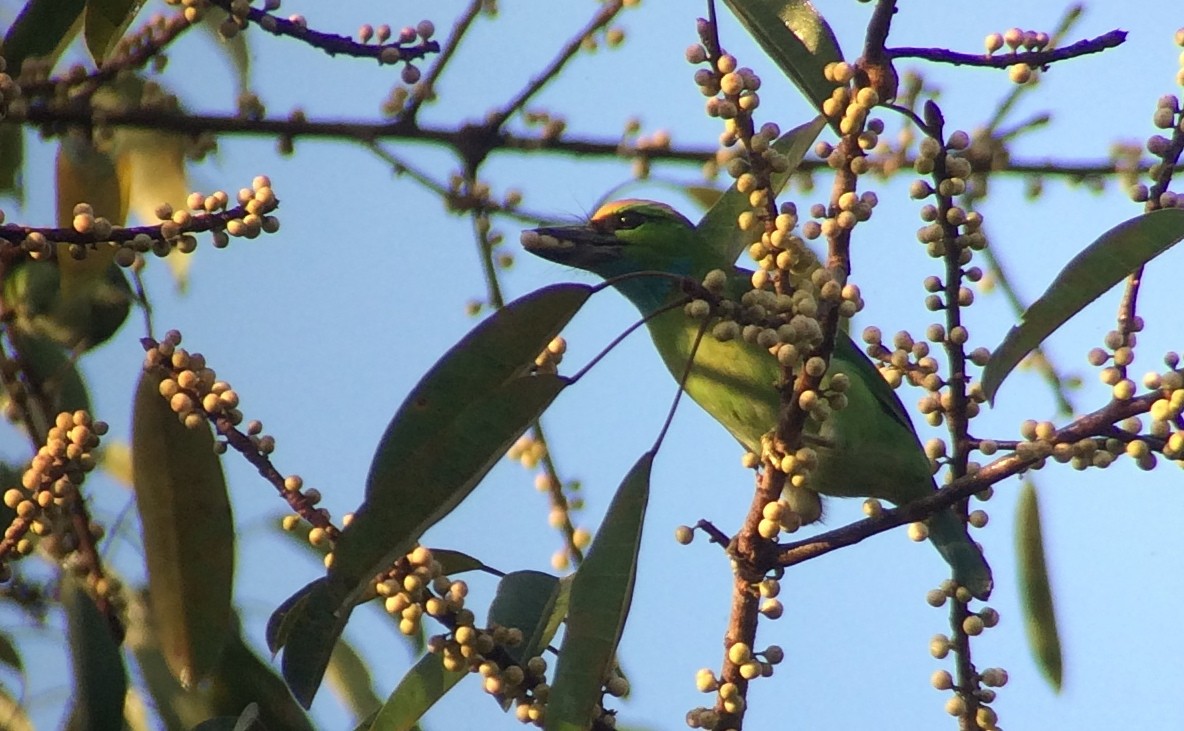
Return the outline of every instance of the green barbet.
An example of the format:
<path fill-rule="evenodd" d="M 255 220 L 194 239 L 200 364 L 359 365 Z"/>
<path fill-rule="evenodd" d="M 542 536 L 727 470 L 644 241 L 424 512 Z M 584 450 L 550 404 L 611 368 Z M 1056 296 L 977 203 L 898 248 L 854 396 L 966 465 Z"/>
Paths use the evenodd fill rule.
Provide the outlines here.
<path fill-rule="evenodd" d="M 808 419 L 806 440 L 818 456 L 804 489 L 787 491 L 790 506 L 809 522 L 821 516 L 817 494 L 841 497 L 874 497 L 900 506 L 924 497 L 936 490 L 929 462 L 900 400 L 875 367 L 844 332 L 838 332 L 828 374 L 832 383 L 845 380 L 845 407 L 833 411 L 820 423 Z M 678 276 L 702 282 L 714 269 L 728 272 L 722 293 L 735 301 L 752 288 L 752 272 L 737 268 L 710 244 L 689 220 L 665 204 L 639 200 L 625 200 L 604 205 L 586 225 L 541 228 L 522 232 L 522 243 L 528 251 L 552 261 L 586 270 L 610 280 L 646 316 L 687 298 Z M 776 427 L 780 410 L 781 365 L 769 349 L 736 336 L 722 341 L 709 332 L 700 339 L 685 391 L 750 451 L 762 454 L 762 438 Z M 955 581 L 983 600 L 993 589 L 990 569 L 964 524 L 951 509 L 936 513 L 927 520 L 929 538 L 951 567 Z M 675 378 L 681 379 L 702 324 L 677 305 L 646 322 L 657 350 Z M 619 277 L 643 271 L 667 272 L 678 277 L 644 276 Z"/>

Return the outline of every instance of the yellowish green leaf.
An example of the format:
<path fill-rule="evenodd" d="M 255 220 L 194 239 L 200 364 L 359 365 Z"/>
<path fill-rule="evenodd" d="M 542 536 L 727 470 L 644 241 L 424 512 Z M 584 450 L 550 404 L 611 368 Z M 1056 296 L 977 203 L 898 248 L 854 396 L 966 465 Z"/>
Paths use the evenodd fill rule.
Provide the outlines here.
<path fill-rule="evenodd" d="M 102 66 L 146 0 L 86 0 L 83 33 L 87 48 L 96 65 Z"/>
<path fill-rule="evenodd" d="M 66 574 L 61 585 L 61 601 L 66 613 L 68 639 L 73 671 L 74 692 L 68 729 L 118 729 L 122 727 L 127 678 L 120 651 L 106 620 L 86 591 L 73 576 Z"/>
<path fill-rule="evenodd" d="M 631 605 L 644 518 L 649 494 L 649 482 L 654 453 L 648 451 L 637 462 L 620 485 L 584 561 L 573 577 L 564 638 L 559 654 L 547 709 L 545 724 L 547 731 L 583 731 L 589 727 L 606 678 L 613 665 L 617 648 Z"/>
<path fill-rule="evenodd" d="M 699 222 L 698 227 L 706 241 L 712 242 L 713 247 L 719 248 L 728 261 L 733 262 L 759 237 L 748 231 L 742 230 L 737 223 L 739 215 L 743 212 L 752 210 L 748 195 L 739 192 L 735 183 L 715 203 Z M 770 176 L 773 195 L 779 193 L 804 157 L 825 125 L 825 119 L 820 116 L 809 122 L 799 126 L 785 133 L 772 144 L 773 148 L 788 160 L 788 169 Z"/>
<path fill-rule="evenodd" d="M 1063 660 L 1043 539 L 1040 512 L 1035 486 L 1025 481 L 1020 494 L 1017 509 L 1016 532 L 1016 550 L 1018 565 L 1019 590 L 1025 621 L 1025 625 L 1029 646 L 1035 661 L 1054 691 L 1060 692 L 1063 675 Z"/>
<path fill-rule="evenodd" d="M 468 670 L 453 671 L 445 670 L 441 654 L 430 653 L 423 656 L 400 681 L 370 726 L 370 731 L 412 731 L 423 714 L 467 675 Z"/>
<path fill-rule="evenodd" d="M 219 460 L 213 451 L 214 441 L 208 424 L 188 430 L 159 394 L 160 376 L 146 372 L 141 378 L 136 392 L 132 446 L 134 482 L 148 572 L 150 601 L 162 651 L 172 671 L 183 686 L 191 687 L 215 669 L 231 632 L 235 540 L 231 506 Z"/>
<path fill-rule="evenodd" d="M 1105 233 L 1074 257 L 1060 272 L 1045 292 L 1025 311 L 1019 324 L 1011 328 L 1000 345 L 995 349 L 983 371 L 982 382 L 984 394 L 992 403 L 1000 385 L 1022 359 L 1079 311 L 1105 293 L 1138 268 L 1184 239 L 1184 209 L 1159 210 L 1137 216 L 1119 224 Z"/>

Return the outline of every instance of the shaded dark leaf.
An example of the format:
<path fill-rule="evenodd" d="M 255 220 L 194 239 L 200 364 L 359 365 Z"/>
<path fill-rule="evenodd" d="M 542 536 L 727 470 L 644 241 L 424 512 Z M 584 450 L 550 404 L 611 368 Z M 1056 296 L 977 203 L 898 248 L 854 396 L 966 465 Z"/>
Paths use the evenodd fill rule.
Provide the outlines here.
<path fill-rule="evenodd" d="M 649 494 L 649 481 L 654 452 L 647 452 L 632 468 L 618 489 L 585 559 L 573 577 L 564 639 L 560 650 L 547 708 L 545 727 L 548 731 L 584 730 L 590 724 L 606 678 L 613 665 L 617 647 L 628 615 L 632 597 L 645 512 Z"/>
<path fill-rule="evenodd" d="M 150 602 L 163 654 L 181 685 L 191 686 L 206 676 L 217 664 L 224 645 L 231 634 L 231 601 L 234 567 L 234 528 L 229 498 L 209 425 L 187 429 L 159 393 L 160 375 L 144 373 L 136 393 L 132 448 L 136 503 L 140 515 L 149 581 Z"/>
<path fill-rule="evenodd" d="M 1184 209 L 1166 209 L 1143 214 L 1119 224 L 1105 233 L 1076 256 L 1064 267 L 1050 286 L 1023 314 L 1021 323 L 1012 328 L 992 354 L 982 373 L 983 391 L 989 401 L 993 402 L 999 386 L 1024 357 L 1078 312 L 1124 279 L 1127 275 L 1184 239 Z"/>
<path fill-rule="evenodd" d="M 1043 539 L 1040 512 L 1035 487 L 1029 482 L 1025 482 L 1018 500 L 1016 526 L 1016 550 L 1018 566 L 1019 591 L 1024 614 L 1027 637 L 1032 655 L 1045 678 L 1057 693 L 1061 688 L 1063 672 L 1062 652 L 1056 620 L 1055 605 L 1050 584 Z"/>

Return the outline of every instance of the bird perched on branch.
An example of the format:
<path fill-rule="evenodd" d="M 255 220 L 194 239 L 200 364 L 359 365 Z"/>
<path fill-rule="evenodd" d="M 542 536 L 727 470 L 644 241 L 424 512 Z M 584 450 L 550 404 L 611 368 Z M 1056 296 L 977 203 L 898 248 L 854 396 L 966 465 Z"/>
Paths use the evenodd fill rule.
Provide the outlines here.
<path fill-rule="evenodd" d="M 611 281 L 643 314 L 657 350 L 675 379 L 682 379 L 693 350 L 694 365 L 686 381 L 686 392 L 750 451 L 763 455 L 762 440 L 776 427 L 781 409 L 782 366 L 804 367 L 799 358 L 807 356 L 822 336 L 808 296 L 794 297 L 765 291 L 752 295 L 752 272 L 736 268 L 689 220 L 664 203 L 628 199 L 601 206 L 587 224 L 527 230 L 521 235 L 525 249 L 548 260 L 586 270 Z M 809 449 L 796 451 L 783 465 L 806 464 L 804 486 L 786 492 L 789 505 L 808 523 L 822 515 L 818 494 L 841 497 L 875 497 L 902 506 L 936 491 L 930 465 L 911 422 L 897 395 L 846 333 L 838 331 L 826 377 L 826 391 L 840 408 L 822 409 L 822 420 L 808 419 L 803 438 Z M 929 538 L 952 569 L 954 579 L 976 597 L 985 600 L 992 588 L 992 572 L 955 511 L 946 508 L 927 519 Z M 681 277 L 703 283 L 732 314 L 782 310 L 784 324 L 772 334 L 743 333 L 738 323 L 725 317 L 700 339 L 704 321 L 691 316 L 678 304 L 688 299 Z M 720 311 L 703 302 L 708 311 L 690 314 L 717 318 Z M 786 350 L 785 340 L 801 345 Z"/>

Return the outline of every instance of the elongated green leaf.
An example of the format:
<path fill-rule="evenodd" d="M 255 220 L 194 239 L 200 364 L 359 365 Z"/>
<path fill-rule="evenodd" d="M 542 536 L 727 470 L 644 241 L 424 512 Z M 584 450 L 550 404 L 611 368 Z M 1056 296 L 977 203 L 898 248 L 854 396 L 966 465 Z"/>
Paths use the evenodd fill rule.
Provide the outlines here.
<path fill-rule="evenodd" d="M 150 601 L 163 652 L 173 673 L 184 686 L 193 686 L 215 667 L 231 630 L 231 601 L 234 567 L 234 526 L 226 485 L 208 424 L 192 430 L 185 427 L 159 393 L 160 376 L 146 373 L 140 379 L 135 400 L 132 448 L 136 503 L 140 515 L 149 581 Z"/>
<path fill-rule="evenodd" d="M 370 731 L 411 731 L 424 713 L 467 675 L 468 670 L 452 671 L 444 669 L 442 655 L 429 653 L 423 656 L 400 681 L 370 726 Z"/>
<path fill-rule="evenodd" d="M 407 396 L 381 438 L 367 478 L 365 500 L 339 538 L 326 582 L 311 584 L 297 612 L 285 606 L 284 632 L 275 634 L 284 647 L 283 673 L 298 700 L 308 708 L 321 680 L 335 642 L 359 598 L 376 573 L 410 550 L 426 530 L 449 513 L 470 493 L 498 459 L 565 387 L 567 380 L 552 374 L 529 375 L 535 359 L 596 289 L 583 285 L 554 285 L 526 295 L 491 315 L 444 355 Z"/>
<path fill-rule="evenodd" d="M 1035 487 L 1026 481 L 1021 491 L 1017 508 L 1016 533 L 1016 547 L 1020 596 L 1022 604 L 1029 647 L 1038 666 L 1054 690 L 1059 693 L 1062 684 L 1063 664 L 1061 648 L 1043 541 L 1040 513 Z"/>
<path fill-rule="evenodd" d="M 24 668 L 20 654 L 12 640 L 11 636 L 6 633 L 0 633 L 0 662 L 18 672 L 23 674 Z"/>
<path fill-rule="evenodd" d="M 575 574 L 572 585 L 566 630 L 559 656 L 547 710 L 545 728 L 549 731 L 574 731 L 588 728 L 602 693 L 601 689 L 612 664 L 631 604 L 644 517 L 649 494 L 649 481 L 654 452 L 647 452 L 636 463 L 620 485 L 583 563 Z"/>
<path fill-rule="evenodd" d="M 480 323 L 438 361 L 409 394 L 392 419 L 380 441 L 367 478 L 366 495 L 388 492 L 391 473 L 401 470 L 403 463 L 432 443 L 467 404 L 495 388 L 529 372 L 535 359 L 581 307 L 595 289 L 577 284 L 559 284 L 537 290 L 509 304 Z"/>
<path fill-rule="evenodd" d="M 823 69 L 828 63 L 842 61 L 843 57 L 834 33 L 809 0 L 724 0 L 729 7 L 762 48 L 811 103 L 818 110 L 837 85 L 825 79 Z"/>
<path fill-rule="evenodd" d="M 87 48 L 96 64 L 101 66 L 122 36 L 146 0 L 87 0 L 84 21 L 83 32 Z"/>
<path fill-rule="evenodd" d="M 1150 212 L 1130 219 L 1110 229 L 1071 260 L 1061 271 L 1043 295 L 1024 312 L 1021 323 L 1011 329 L 1002 342 L 993 352 L 982 373 L 982 384 L 985 395 L 992 403 L 1000 385 L 1021 360 L 1075 314 L 1117 284 L 1130 273 L 1184 239 L 1184 209 L 1166 209 Z"/>
<path fill-rule="evenodd" d="M 246 706 L 255 704 L 262 722 L 270 729 L 290 729 L 294 731 L 312 731 L 312 724 L 290 695 L 276 672 L 245 644 L 236 618 L 217 666 L 206 679 L 195 688 L 186 691 L 174 678 L 163 657 L 157 634 L 146 605 L 143 601 L 133 601 L 129 606 L 130 629 L 127 643 L 135 658 L 142 678 L 164 727 L 170 729 L 189 729 L 211 717 L 237 718 Z"/>
<path fill-rule="evenodd" d="M 319 684 L 336 638 L 340 635 L 356 601 L 378 571 L 409 551 L 427 529 L 451 512 L 468 495 L 511 444 L 521 435 L 567 384 L 567 380 L 552 373 L 518 377 L 461 406 L 454 419 L 425 443 L 420 435 L 413 436 L 420 449 L 376 475 L 372 470 L 372 489 L 337 542 L 327 583 L 313 585 L 302 612 L 293 621 L 283 656 L 283 673 L 297 699 L 308 707 Z M 392 451 L 399 451 L 399 445 L 392 445 Z"/>
<path fill-rule="evenodd" d="M 223 36 L 220 31 L 221 24 L 226 20 L 229 14 L 219 6 L 210 5 L 204 12 L 202 18 L 202 27 L 220 48 L 224 50 L 236 73 L 236 88 L 239 93 L 247 91 L 250 84 L 250 55 L 247 45 L 247 38 L 249 34 L 239 33 L 228 39 Z"/>
<path fill-rule="evenodd" d="M 333 650 L 326 674 L 326 681 L 333 692 L 356 719 L 362 719 L 382 708 L 382 702 L 375 693 L 370 672 L 365 661 L 350 644 L 343 639 L 339 639 Z"/>
<path fill-rule="evenodd" d="M 523 642 L 507 649 L 508 654 L 519 664 L 524 664 L 532 657 L 537 656 L 550 640 L 546 633 L 550 627 L 552 635 L 557 628 L 551 621 L 553 611 L 564 588 L 560 578 L 544 572 L 529 570 L 510 572 L 500 581 L 488 614 L 489 622 L 494 625 L 519 629 L 523 634 Z"/>
<path fill-rule="evenodd" d="M 39 392 L 47 396 L 54 414 L 79 410 L 91 411 L 88 390 L 76 365 L 60 345 L 47 338 L 13 329 L 11 335 L 24 373 Z"/>
<path fill-rule="evenodd" d="M 66 575 L 61 586 L 61 600 L 66 612 L 67 628 L 74 678 L 74 698 L 68 728 L 81 729 L 120 729 L 123 724 L 124 699 L 127 691 L 127 678 L 119 648 L 104 617 L 91 598 L 72 576 Z"/>
<path fill-rule="evenodd" d="M 23 159 L 24 151 L 24 141 L 23 130 L 20 126 L 11 124 L 0 124 L 0 197 L 6 196 L 14 199 L 18 206 L 23 207 L 24 203 Z"/>
<path fill-rule="evenodd" d="M 485 563 L 474 557 L 459 551 L 447 549 L 431 548 L 432 558 L 441 564 L 441 570 L 444 575 L 451 575 L 473 571 L 484 571 L 490 569 Z"/>
<path fill-rule="evenodd" d="M 9 731 L 35 731 L 35 727 L 29 718 L 22 703 L 12 696 L 4 686 L 0 684 L 0 727 Z"/>
<path fill-rule="evenodd" d="M 76 24 L 85 6 L 85 0 L 29 0 L 4 36 L 0 53 L 7 61 L 9 73 L 15 77 L 18 73 L 24 60 L 30 57 L 44 57 L 55 61 L 77 32 Z"/>
<path fill-rule="evenodd" d="M 737 224 L 737 219 L 742 212 L 750 210 L 749 196 L 738 191 L 734 183 L 715 203 L 707 212 L 698 224 L 699 230 L 703 232 L 705 240 L 720 248 L 728 261 L 733 262 L 743 253 L 756 238 L 752 233 L 741 230 Z M 788 180 L 790 175 L 798 166 L 825 125 L 825 120 L 821 115 L 812 120 L 787 132 L 773 142 L 773 148 L 788 158 L 789 166 L 785 171 L 773 174 L 771 182 L 774 194 L 779 193 Z"/>
<path fill-rule="evenodd" d="M 522 643 L 507 648 L 507 653 L 517 664 L 524 666 L 532 657 L 539 656 L 553 637 L 566 611 L 566 602 L 562 603 L 563 613 L 556 618 L 556 608 L 561 604 L 560 600 L 566 593 L 565 589 L 568 585 L 557 577 L 544 572 L 525 570 L 508 573 L 500 582 L 488 612 L 489 624 L 521 630 L 523 637 Z M 503 709 L 507 711 L 512 701 L 498 696 Z"/>

